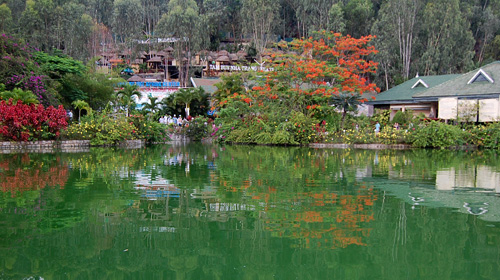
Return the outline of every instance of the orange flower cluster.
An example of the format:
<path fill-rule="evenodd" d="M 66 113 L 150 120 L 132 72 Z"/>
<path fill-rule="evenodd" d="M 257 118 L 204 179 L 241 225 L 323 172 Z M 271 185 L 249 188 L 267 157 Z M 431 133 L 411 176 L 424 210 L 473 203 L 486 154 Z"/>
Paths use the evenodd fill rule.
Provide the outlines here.
<path fill-rule="evenodd" d="M 342 37 L 337 33 L 329 33 L 323 32 L 322 36 L 328 35 L 327 40 L 323 39 L 317 40 L 308 39 L 294 42 L 293 47 L 296 51 L 302 52 L 302 55 L 296 63 L 298 72 L 306 71 L 306 78 L 310 79 L 325 78 L 330 79 L 331 86 L 351 86 L 350 91 L 356 91 L 361 93 L 365 91 L 377 91 L 375 85 L 367 82 L 367 74 L 372 74 L 376 72 L 378 63 L 364 59 L 369 55 L 377 53 L 373 46 L 367 46 L 374 36 L 367 36 L 356 39 L 349 36 Z"/>
<path fill-rule="evenodd" d="M 332 32 L 322 31 L 314 38 L 296 40 L 288 44 L 281 43 L 281 47 L 290 50 L 286 52 L 269 52 L 275 71 L 259 72 L 253 81 L 257 83 L 244 96 L 234 95 L 229 95 L 229 100 L 240 100 L 251 106 L 266 106 L 270 102 L 290 100 L 297 96 L 308 96 L 303 103 L 303 109 L 309 109 L 313 107 L 312 103 L 326 104 L 328 98 L 341 92 L 363 93 L 368 92 L 379 92 L 380 90 L 375 84 L 370 82 L 370 78 L 376 71 L 378 64 L 368 59 L 370 55 L 377 53 L 374 47 L 369 45 L 374 36 L 366 36 L 358 39 Z M 226 100 L 217 105 L 224 106 L 229 101 Z"/>
<path fill-rule="evenodd" d="M 312 105 L 309 105 L 305 108 L 308 110 L 317 109 L 315 108 L 319 108 L 322 106 L 315 104 L 314 105 L 310 106 Z"/>

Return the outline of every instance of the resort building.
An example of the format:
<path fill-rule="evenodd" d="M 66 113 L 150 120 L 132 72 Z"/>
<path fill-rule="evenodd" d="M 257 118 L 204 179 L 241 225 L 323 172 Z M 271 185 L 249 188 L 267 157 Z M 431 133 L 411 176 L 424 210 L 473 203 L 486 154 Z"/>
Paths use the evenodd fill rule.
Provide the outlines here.
<path fill-rule="evenodd" d="M 395 87 L 381 93 L 377 96 L 376 100 L 367 103 L 373 105 L 375 109 L 387 109 L 391 110 L 391 119 L 399 111 L 412 110 L 416 116 L 422 114 L 429 118 L 436 118 L 444 120 L 454 120 L 482 122 L 496 121 L 500 119 L 500 60 L 484 66 L 464 74 L 431 76 L 416 77 Z"/>

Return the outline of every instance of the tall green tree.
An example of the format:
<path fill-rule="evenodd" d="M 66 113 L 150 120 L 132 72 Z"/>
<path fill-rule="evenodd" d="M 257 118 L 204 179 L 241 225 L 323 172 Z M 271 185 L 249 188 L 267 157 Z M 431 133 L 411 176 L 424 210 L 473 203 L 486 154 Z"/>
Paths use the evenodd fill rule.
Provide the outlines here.
<path fill-rule="evenodd" d="M 459 73 L 468 70 L 472 65 L 474 39 L 470 29 L 470 24 L 463 15 L 459 0 L 431 0 L 426 6 L 424 11 L 422 29 L 421 35 L 422 39 L 422 52 L 418 70 L 425 75 L 455 73 Z"/>
<path fill-rule="evenodd" d="M 62 11 L 55 8 L 57 7 L 52 0 L 37 0 L 35 7 L 38 15 L 41 21 L 41 37 L 40 35 L 42 45 L 40 49 L 46 51 L 50 51 L 54 48 L 60 47 L 58 38 L 57 28 L 56 22 Z"/>
<path fill-rule="evenodd" d="M 470 28 L 473 34 L 476 43 L 474 48 L 475 52 L 475 57 L 478 63 L 481 64 L 485 58 L 485 53 L 488 46 L 493 40 L 493 39 L 500 29 L 500 21 L 499 17 L 500 13 L 500 1 L 496 0 L 485 1 L 481 0 L 473 0 L 462 3 L 463 7 L 462 10 L 469 11 L 468 20 L 471 26 Z"/>
<path fill-rule="evenodd" d="M 334 3 L 330 8 L 328 14 L 328 25 L 326 29 L 329 30 L 340 33 L 344 33 L 346 25 L 345 23 L 343 7 L 342 1 L 338 3 Z"/>
<path fill-rule="evenodd" d="M 142 98 L 142 94 L 139 90 L 137 86 L 138 85 L 133 85 L 125 84 L 122 89 L 118 90 L 116 94 L 116 100 L 118 104 L 124 106 L 126 110 L 126 115 L 128 118 L 130 111 L 132 111 L 136 106 L 136 100 Z"/>
<path fill-rule="evenodd" d="M 168 5 L 168 13 L 163 15 L 158 24 L 157 29 L 159 35 L 162 36 L 174 38 L 175 42 L 175 53 L 178 69 L 179 67 L 179 80 L 182 87 L 187 86 L 192 54 L 199 49 L 200 44 L 202 37 L 206 35 L 200 32 L 201 25 L 202 21 L 198 11 L 198 6 L 194 0 L 171 0 Z"/>
<path fill-rule="evenodd" d="M 330 19 L 329 14 L 330 9 L 334 3 L 338 3 L 338 0 L 290 0 L 290 2 L 295 2 L 291 5 L 295 7 L 296 15 L 299 31 L 300 37 L 308 37 L 312 32 L 328 28 Z"/>
<path fill-rule="evenodd" d="M 218 49 L 221 40 L 225 37 L 234 38 L 236 43 L 242 36 L 242 20 L 240 14 L 242 2 L 241 0 L 204 0 L 203 3 L 203 13 L 200 9 L 200 15 L 202 13 L 206 22 L 207 32 L 209 32 L 210 48 L 216 50 Z"/>
<path fill-rule="evenodd" d="M 4 1 L 0 1 L 0 3 L 6 4 L 10 9 L 12 14 L 13 23 L 17 25 L 17 21 L 20 17 L 22 13 L 25 9 L 26 7 L 27 1 L 12 0 L 2 0 Z"/>
<path fill-rule="evenodd" d="M 34 0 L 27 0 L 25 9 L 22 13 L 20 18 L 18 22 L 19 28 L 23 38 L 32 46 L 36 46 L 41 49 L 42 44 L 41 41 L 42 32 L 41 29 L 42 21 L 36 9 L 36 4 Z"/>
<path fill-rule="evenodd" d="M 409 79 L 413 60 L 414 48 L 417 39 L 419 14 L 423 8 L 423 0 L 389 0 L 381 6 L 378 18 L 372 28 L 372 34 L 377 36 L 376 47 L 379 52 L 378 57 L 381 65 L 380 69 L 383 73 L 385 78 L 386 90 L 389 85 L 389 75 L 393 76 L 396 75 L 405 80 Z M 395 71 L 390 71 L 390 68 Z"/>
<path fill-rule="evenodd" d="M 140 0 L 115 0 L 113 5 L 112 22 L 112 29 L 117 37 L 119 42 L 124 43 L 127 38 L 137 38 L 140 34 L 142 30 L 143 24 L 143 20 L 144 12 L 143 7 Z"/>
<path fill-rule="evenodd" d="M 368 0 L 350 0 L 344 6 L 344 14 L 346 22 L 346 34 L 350 35 L 356 38 L 363 36 L 369 35 L 370 28 L 374 20 L 374 16 L 375 14 L 372 1 Z"/>
<path fill-rule="evenodd" d="M 62 16 L 63 33 L 62 34 L 64 46 L 64 53 L 69 55 L 77 59 L 84 60 L 88 59 L 90 56 L 89 47 L 89 43 L 92 34 L 93 20 L 85 11 L 85 6 L 74 2 L 68 2 L 61 7 L 64 12 Z"/>
<path fill-rule="evenodd" d="M 273 41 L 274 29 L 279 13 L 279 2 L 272 0 L 242 0 L 243 3 L 241 13 L 243 20 L 243 26 L 245 31 L 252 36 L 252 41 L 259 53 L 261 53 L 266 47 L 268 43 Z"/>
<path fill-rule="evenodd" d="M 185 106 L 185 110 L 186 118 L 190 116 L 190 106 L 192 102 L 196 100 L 200 101 L 202 100 L 205 93 L 203 89 L 204 88 L 198 87 L 200 88 L 183 88 L 176 92 L 174 98 L 173 97 L 173 102 L 175 105 L 180 104 L 184 104 Z"/>
<path fill-rule="evenodd" d="M 87 8 L 87 13 L 99 24 L 103 24 L 108 27 L 111 26 L 112 21 L 112 17 L 109 16 L 111 11 L 113 11 L 113 5 L 115 1 L 113 0 L 85 0 L 85 4 Z"/>
<path fill-rule="evenodd" d="M 10 8 L 5 3 L 0 5 L 0 31 L 1 33 L 5 33 L 6 30 L 9 30 L 9 28 L 12 23 L 12 13 Z"/>
<path fill-rule="evenodd" d="M 144 21 L 143 26 L 144 24 L 144 32 L 149 35 L 155 34 L 154 33 L 157 24 L 161 17 L 163 11 L 162 7 L 161 2 L 165 2 L 166 3 L 168 1 L 154 0 L 141 0 L 142 5 L 144 8 L 144 18 L 143 16 Z"/>

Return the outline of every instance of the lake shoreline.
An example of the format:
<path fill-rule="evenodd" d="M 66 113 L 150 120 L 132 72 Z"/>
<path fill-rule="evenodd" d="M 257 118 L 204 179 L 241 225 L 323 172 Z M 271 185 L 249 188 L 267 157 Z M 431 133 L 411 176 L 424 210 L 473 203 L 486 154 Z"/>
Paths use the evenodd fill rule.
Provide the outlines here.
<path fill-rule="evenodd" d="M 40 141 L 18 142 L 0 141 L 0 153 L 25 152 L 41 152 L 48 153 L 57 151 L 64 152 L 86 152 L 92 147 L 114 147 L 130 149 L 141 148 L 146 146 L 145 140 L 127 140 L 116 145 L 98 146 L 94 146 L 90 145 L 90 140 L 66 140 L 62 141 L 56 140 L 51 140 L 49 141 Z M 376 150 L 401 150 L 418 149 L 408 144 L 382 144 L 378 143 L 364 144 L 323 143 L 312 143 L 304 146 L 317 149 L 353 149 Z M 167 142 L 156 142 L 150 145 L 185 143 L 192 142 L 185 137 L 171 137 L 172 140 Z M 447 148 L 447 149 L 456 150 L 475 150 L 479 148 L 476 146 L 459 146 Z M 210 143 L 214 143 L 214 141 L 205 141 L 199 142 L 205 144 Z M 237 143 L 233 143 L 233 145 L 240 145 Z"/>

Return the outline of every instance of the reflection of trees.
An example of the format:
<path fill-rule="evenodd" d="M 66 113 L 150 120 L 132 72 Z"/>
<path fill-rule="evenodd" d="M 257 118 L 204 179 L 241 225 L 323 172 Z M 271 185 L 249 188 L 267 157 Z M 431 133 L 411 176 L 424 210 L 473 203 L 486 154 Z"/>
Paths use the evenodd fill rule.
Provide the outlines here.
<path fill-rule="evenodd" d="M 99 279 L 107 278 L 134 279 L 383 279 L 389 276 L 398 279 L 429 279 L 474 278 L 494 279 L 500 270 L 496 260 L 500 251 L 499 226 L 446 208 L 412 207 L 401 199 L 372 188 L 366 177 L 373 176 L 390 183 L 389 172 L 401 172 L 417 178 L 418 174 L 432 175 L 437 166 L 446 166 L 447 153 L 436 152 L 442 156 L 432 156 L 426 152 L 331 150 L 314 150 L 302 148 L 250 147 L 220 147 L 159 146 L 151 148 L 127 151 L 99 150 L 83 154 L 63 154 L 59 162 L 70 166 L 64 188 L 48 188 L 0 197 L 0 265 L 1 277 L 18 279 L 40 274 L 43 278 Z M 164 178 L 180 189 L 174 195 L 148 201 L 136 188 L 135 175 L 138 171 L 153 178 Z M 19 215 L 12 214 L 19 201 L 32 201 L 39 203 L 40 209 Z M 184 160 L 178 164 L 166 165 L 164 159 L 181 152 Z M 26 165 L 19 156 L 16 169 Z M 50 157 L 42 157 L 46 171 Z M 482 161 L 497 164 L 485 156 Z M 185 169 L 188 160 L 191 165 L 188 174 Z M 462 161 L 468 156 L 457 153 Z M 430 156 L 431 164 L 421 157 Z"/>
<path fill-rule="evenodd" d="M 378 197 L 373 190 L 362 186 L 356 194 L 346 190 L 342 192 L 314 191 L 302 193 L 286 192 L 262 194 L 253 195 L 253 199 L 257 200 L 261 210 L 266 214 L 260 214 L 260 220 L 264 225 L 264 229 L 272 232 L 272 236 L 289 238 L 297 240 L 294 246 L 306 248 L 344 248 L 350 245 L 367 245 L 365 240 L 370 234 L 369 222 L 374 221 L 373 206 Z"/>
<path fill-rule="evenodd" d="M 296 240 L 294 246 L 306 248 L 314 247 L 335 248 L 344 248 L 351 244 L 366 245 L 364 238 L 368 236 L 371 228 L 367 228 L 367 223 L 373 220 L 373 205 L 377 198 L 373 190 L 365 186 L 357 187 L 349 186 L 355 183 L 356 169 L 348 168 L 353 158 L 349 156 L 350 151 L 340 150 L 333 153 L 318 152 L 312 154 L 310 149 L 293 148 L 287 149 L 264 147 L 229 147 L 227 155 L 222 155 L 218 161 L 217 178 L 213 183 L 218 184 L 218 191 L 223 201 L 234 201 L 254 205 L 259 213 L 258 219 L 264 230 L 272 232 L 272 236 Z M 358 193 L 353 193 L 352 188 L 359 188 Z M 246 172 L 230 172 L 233 170 L 243 170 Z M 345 165 L 345 158 L 349 163 Z"/>

